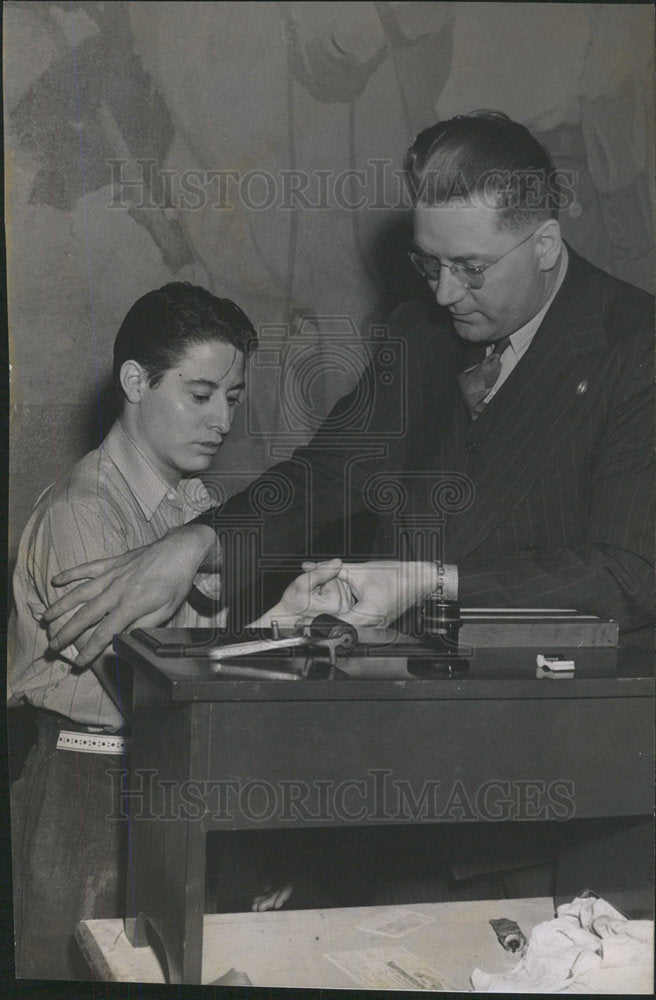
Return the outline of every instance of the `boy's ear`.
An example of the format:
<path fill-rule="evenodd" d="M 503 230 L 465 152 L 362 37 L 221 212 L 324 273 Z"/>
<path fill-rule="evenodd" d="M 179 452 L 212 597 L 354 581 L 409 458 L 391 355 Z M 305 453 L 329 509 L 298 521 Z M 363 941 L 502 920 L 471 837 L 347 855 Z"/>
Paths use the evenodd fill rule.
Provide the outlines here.
<path fill-rule="evenodd" d="M 135 404 L 140 402 L 143 396 L 144 391 L 148 386 L 148 380 L 145 371 L 139 363 L 133 360 L 127 360 L 121 366 L 119 379 L 122 390 L 128 402 Z"/>

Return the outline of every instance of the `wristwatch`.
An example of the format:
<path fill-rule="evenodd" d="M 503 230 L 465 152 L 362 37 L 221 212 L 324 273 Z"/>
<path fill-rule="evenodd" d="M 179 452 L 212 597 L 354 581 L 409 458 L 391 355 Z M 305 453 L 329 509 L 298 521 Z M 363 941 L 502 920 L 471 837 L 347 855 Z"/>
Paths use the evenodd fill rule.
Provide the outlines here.
<path fill-rule="evenodd" d="M 429 598 L 434 599 L 440 602 L 445 600 L 444 592 L 445 588 L 445 568 L 443 562 L 440 560 L 432 560 L 433 564 L 436 568 L 437 572 L 437 579 L 435 587 L 430 593 Z"/>

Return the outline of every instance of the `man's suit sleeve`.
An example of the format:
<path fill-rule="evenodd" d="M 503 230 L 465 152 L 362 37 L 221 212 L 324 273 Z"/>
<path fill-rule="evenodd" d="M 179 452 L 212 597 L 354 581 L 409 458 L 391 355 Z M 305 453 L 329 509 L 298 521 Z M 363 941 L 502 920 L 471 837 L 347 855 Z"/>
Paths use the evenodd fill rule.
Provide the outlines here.
<path fill-rule="evenodd" d="M 516 551 L 500 557 L 476 559 L 475 555 L 459 564 L 459 598 L 462 605 L 490 605 L 571 607 L 616 619 L 625 633 L 645 627 L 653 618 L 653 385 L 652 381 L 653 333 L 646 321 L 643 335 L 628 338 L 617 346 L 613 361 L 620 369 L 609 404 L 604 433 L 595 446 L 589 476 L 587 531 L 581 543 L 554 551 Z M 545 492 L 544 501 L 546 516 L 556 499 Z"/>
<path fill-rule="evenodd" d="M 221 508 L 203 514 L 196 522 L 209 524 L 216 532 L 222 549 L 222 575 L 230 628 L 237 631 L 278 601 L 284 588 L 300 571 L 302 558 L 320 559 L 349 554 L 349 540 L 357 537 L 360 557 L 370 553 L 375 531 L 375 515 L 367 508 L 362 482 L 370 470 L 369 459 L 384 450 L 387 422 L 398 407 L 399 382 L 388 387 L 380 383 L 373 365 L 367 368 L 353 391 L 338 401 L 309 445 L 296 449 L 290 458 L 269 468 L 244 490 L 228 499 Z M 363 436 L 353 425 L 354 415 L 361 423 L 364 401 L 366 432 Z"/>
<path fill-rule="evenodd" d="M 230 627 L 236 630 L 260 616 L 279 600 L 284 587 L 299 573 L 302 558 L 323 559 L 335 556 L 364 560 L 373 553 L 378 519 L 367 501 L 366 483 L 373 473 L 387 466 L 391 452 L 400 464 L 406 439 L 403 433 L 407 407 L 407 386 L 418 377 L 407 372 L 423 369 L 423 343 L 411 324 L 412 336 L 406 334 L 406 304 L 393 311 L 385 325 L 385 336 L 363 339 L 363 351 L 370 356 L 354 389 L 337 402 L 309 444 L 296 449 L 290 458 L 272 466 L 244 490 L 228 499 L 222 507 L 199 517 L 198 522 L 208 524 L 216 531 L 222 550 L 222 577 Z"/>

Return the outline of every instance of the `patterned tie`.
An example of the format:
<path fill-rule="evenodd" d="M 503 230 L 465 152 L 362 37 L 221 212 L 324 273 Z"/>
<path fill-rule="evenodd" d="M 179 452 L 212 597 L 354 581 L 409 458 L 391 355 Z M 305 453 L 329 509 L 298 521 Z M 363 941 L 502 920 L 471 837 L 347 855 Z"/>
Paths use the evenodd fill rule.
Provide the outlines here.
<path fill-rule="evenodd" d="M 476 365 L 458 375 L 460 390 L 473 420 L 479 415 L 485 405 L 483 401 L 498 379 L 501 367 L 501 356 L 510 343 L 510 337 L 505 337 L 495 343 L 493 351 Z"/>

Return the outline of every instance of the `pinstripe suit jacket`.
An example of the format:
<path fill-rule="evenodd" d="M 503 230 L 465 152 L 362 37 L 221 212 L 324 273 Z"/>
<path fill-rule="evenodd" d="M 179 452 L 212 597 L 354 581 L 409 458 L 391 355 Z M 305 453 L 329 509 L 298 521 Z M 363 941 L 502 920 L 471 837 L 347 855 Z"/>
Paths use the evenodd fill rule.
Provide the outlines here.
<path fill-rule="evenodd" d="M 448 515 L 444 529 L 444 560 L 458 564 L 460 602 L 465 605 L 572 607 L 618 620 L 624 633 L 639 630 L 651 621 L 653 606 L 653 464 L 652 367 L 654 332 L 653 299 L 648 294 L 604 273 L 571 251 L 567 275 L 529 348 L 500 390 L 472 424 L 457 387 L 457 373 L 476 361 L 476 348 L 464 343 L 447 326 L 435 321 L 435 311 L 412 304 L 397 310 L 392 331 L 416 342 L 421 362 L 409 376 L 416 381 L 405 456 L 406 467 L 465 475 L 473 488 L 473 500 L 465 510 Z M 413 511 L 421 511 L 421 500 L 413 499 Z"/>
<path fill-rule="evenodd" d="M 390 380 L 373 371 L 336 408 L 310 444 L 264 474 L 254 487 L 272 476 L 284 479 L 294 500 L 282 510 L 254 513 L 255 488 L 230 498 L 219 513 L 206 516 L 220 534 L 225 556 L 224 582 L 235 628 L 254 617 L 278 599 L 284 585 L 300 569 L 294 555 L 399 556 L 398 537 L 390 527 L 392 516 L 379 513 L 377 538 L 370 541 L 371 481 L 383 471 L 393 478 L 419 471 L 422 488 L 411 490 L 401 518 L 434 512 L 425 492 L 432 479 L 452 472 L 473 486 L 473 500 L 467 509 L 448 516 L 444 525 L 444 559 L 458 564 L 462 605 L 573 607 L 619 620 L 625 633 L 647 626 L 652 614 L 652 406 L 653 300 L 648 294 L 597 269 L 570 250 L 568 273 L 528 350 L 484 412 L 471 424 L 457 387 L 457 373 L 478 360 L 476 349 L 464 343 L 434 302 L 412 302 L 399 307 L 390 318 L 389 337 L 406 345 L 406 368 Z M 286 568 L 262 581 L 262 559 L 245 559 L 240 525 L 256 518 L 262 531 L 260 552 L 271 565 L 279 555 Z M 364 443 L 351 433 L 349 444 L 337 441 L 334 428 L 348 427 L 348 416 L 373 386 L 375 397 Z M 398 425 L 399 409 L 405 412 L 405 434 L 393 437 L 387 430 Z"/>

